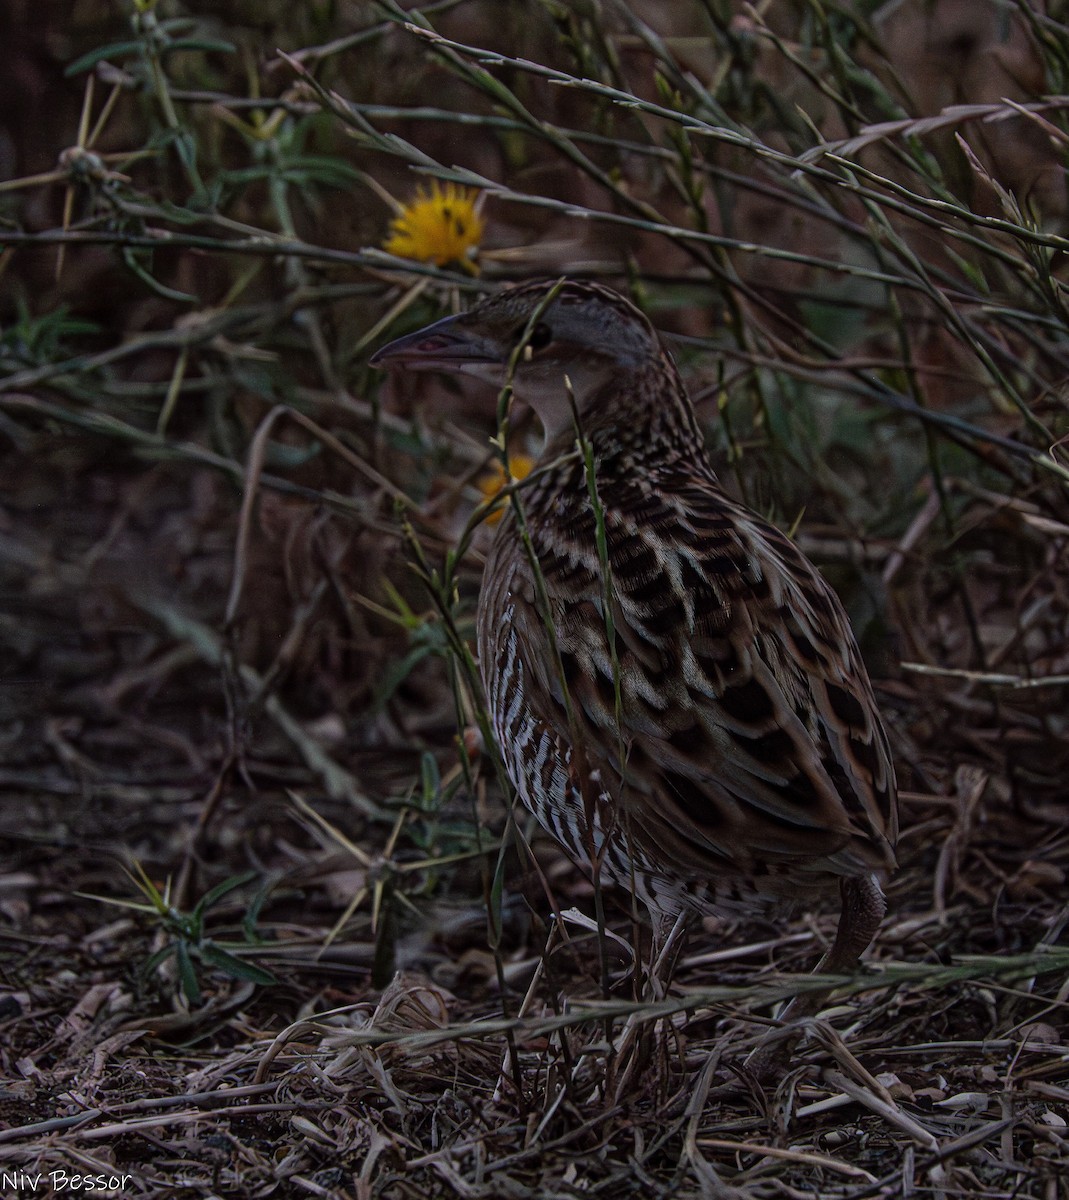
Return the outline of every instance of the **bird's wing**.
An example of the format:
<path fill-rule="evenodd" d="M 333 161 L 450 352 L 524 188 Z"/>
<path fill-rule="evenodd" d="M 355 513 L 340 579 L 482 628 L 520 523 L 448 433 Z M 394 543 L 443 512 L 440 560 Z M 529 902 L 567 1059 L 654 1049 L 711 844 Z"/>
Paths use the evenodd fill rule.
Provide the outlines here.
<path fill-rule="evenodd" d="M 891 868 L 897 827 L 894 774 L 887 740 L 847 617 L 833 591 L 786 536 L 730 500 L 712 480 L 697 476 L 671 491 L 632 483 L 629 496 L 602 496 L 610 583 L 606 590 L 590 505 L 575 505 L 570 522 L 555 522 L 552 538 L 532 533 L 544 587 L 535 584 L 529 562 L 514 557 L 513 619 L 536 714 L 552 729 L 560 746 L 582 746 L 581 760 L 608 787 L 638 842 L 685 875 L 717 869 L 757 876 L 781 865 L 847 874 Z M 553 638 L 548 638 L 540 590 L 552 607 Z"/>

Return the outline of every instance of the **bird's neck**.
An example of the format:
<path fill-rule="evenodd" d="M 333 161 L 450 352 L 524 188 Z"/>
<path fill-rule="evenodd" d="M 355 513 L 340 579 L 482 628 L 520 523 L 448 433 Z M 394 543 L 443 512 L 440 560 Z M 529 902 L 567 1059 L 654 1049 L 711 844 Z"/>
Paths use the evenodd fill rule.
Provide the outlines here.
<path fill-rule="evenodd" d="M 574 450 L 578 438 L 590 446 L 602 469 L 617 468 L 626 471 L 664 468 L 682 462 L 706 463 L 704 444 L 691 404 L 674 365 L 667 355 L 625 370 L 621 369 L 578 400 L 578 430 L 574 419 L 548 439 L 542 458 L 546 462 Z"/>

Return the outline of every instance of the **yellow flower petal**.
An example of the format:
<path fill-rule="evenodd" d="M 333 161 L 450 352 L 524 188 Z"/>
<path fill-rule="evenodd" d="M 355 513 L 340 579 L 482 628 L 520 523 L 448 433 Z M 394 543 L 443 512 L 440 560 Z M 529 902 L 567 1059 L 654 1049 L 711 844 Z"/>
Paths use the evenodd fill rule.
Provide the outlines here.
<path fill-rule="evenodd" d="M 507 478 L 503 467 L 500 462 L 495 462 L 489 473 L 479 479 L 477 485 L 485 500 L 489 501 L 498 496 L 505 486 L 526 478 L 531 472 L 534 466 L 534 459 L 524 453 L 517 453 L 509 456 L 509 474 Z M 500 504 L 485 517 L 485 523 L 491 525 L 498 523 L 504 514 L 504 506 Z"/>
<path fill-rule="evenodd" d="M 477 269 L 475 261 L 484 230 L 484 223 L 477 206 L 479 192 L 450 183 L 442 185 L 435 179 L 429 189 L 419 188 L 414 199 L 402 208 L 391 224 L 390 234 L 382 246 L 386 251 L 396 256 L 443 266 L 455 263 L 473 274 Z"/>

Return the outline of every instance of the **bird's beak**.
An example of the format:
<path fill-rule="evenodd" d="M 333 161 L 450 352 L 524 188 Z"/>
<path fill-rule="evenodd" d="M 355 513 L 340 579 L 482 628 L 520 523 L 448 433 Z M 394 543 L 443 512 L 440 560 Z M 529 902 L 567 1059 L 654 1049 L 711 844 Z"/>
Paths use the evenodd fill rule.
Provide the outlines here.
<path fill-rule="evenodd" d="M 399 367 L 414 370 L 436 370 L 477 373 L 488 365 L 499 365 L 501 361 L 500 351 L 486 339 L 473 331 L 462 328 L 459 317 L 448 317 L 423 329 L 395 340 L 375 352 L 369 360 L 371 366 L 382 368 Z"/>

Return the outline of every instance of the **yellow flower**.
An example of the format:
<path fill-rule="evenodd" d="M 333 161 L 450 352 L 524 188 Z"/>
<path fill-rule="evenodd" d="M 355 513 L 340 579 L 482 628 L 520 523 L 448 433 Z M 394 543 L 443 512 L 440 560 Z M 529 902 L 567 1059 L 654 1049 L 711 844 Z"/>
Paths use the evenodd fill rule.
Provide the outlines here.
<path fill-rule="evenodd" d="M 478 270 L 475 261 L 484 229 L 478 192 L 449 182 L 443 186 L 435 179 L 428 190 L 420 186 L 414 199 L 402 207 L 392 222 L 390 234 L 383 247 L 388 253 L 401 257 L 442 266 L 456 263 L 473 275 Z"/>
<path fill-rule="evenodd" d="M 502 464 L 496 460 L 489 473 L 479 479 L 477 485 L 485 500 L 489 501 L 498 495 L 506 485 L 526 478 L 533 470 L 534 460 L 529 456 L 521 453 L 517 453 L 509 456 L 509 475 L 507 479 Z M 491 525 L 498 523 L 504 514 L 504 507 L 501 502 L 485 517 L 485 523 Z"/>

